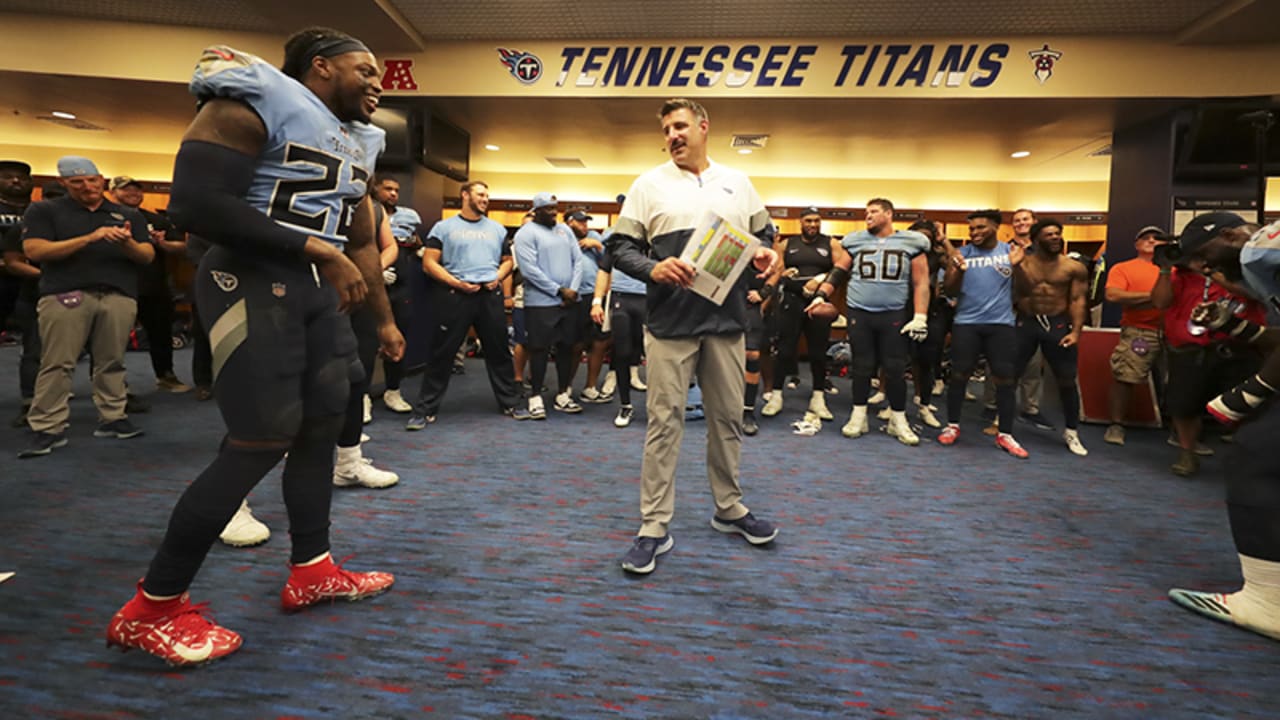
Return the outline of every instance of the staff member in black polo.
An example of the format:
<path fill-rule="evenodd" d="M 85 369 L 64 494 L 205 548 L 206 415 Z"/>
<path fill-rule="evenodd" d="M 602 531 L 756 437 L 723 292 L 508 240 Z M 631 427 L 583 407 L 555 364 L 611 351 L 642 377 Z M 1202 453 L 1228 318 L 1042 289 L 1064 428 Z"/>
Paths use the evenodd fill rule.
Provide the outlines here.
<path fill-rule="evenodd" d="M 172 393 L 184 393 L 192 389 L 176 377 L 173 366 L 172 328 L 174 319 L 174 300 L 170 288 L 165 256 L 170 253 L 181 254 L 186 252 L 185 233 L 179 232 L 165 216 L 140 207 L 145 195 L 141 183 L 130 176 L 117 176 L 110 182 L 110 192 L 117 203 L 139 211 L 146 220 L 148 234 L 156 250 L 155 259 L 139 269 L 138 320 L 147 335 L 150 357 L 159 388 Z"/>
<path fill-rule="evenodd" d="M 28 422 L 33 434 L 30 446 L 19 455 L 25 458 L 46 455 L 67 443 L 68 403 L 73 373 L 81 350 L 88 344 L 94 359 L 92 378 L 94 401 L 100 415 L 95 437 L 127 439 L 143 434 L 127 420 L 124 356 L 126 344 L 136 316 L 137 266 L 152 262 L 155 250 L 148 237 L 146 219 L 137 211 L 104 199 L 105 180 L 90 159 L 68 155 L 57 162 L 59 178 L 68 191 L 67 197 L 32 204 L 24 214 L 23 247 L 26 257 L 42 266 L 37 308 L 42 347 L 41 363 Z"/>

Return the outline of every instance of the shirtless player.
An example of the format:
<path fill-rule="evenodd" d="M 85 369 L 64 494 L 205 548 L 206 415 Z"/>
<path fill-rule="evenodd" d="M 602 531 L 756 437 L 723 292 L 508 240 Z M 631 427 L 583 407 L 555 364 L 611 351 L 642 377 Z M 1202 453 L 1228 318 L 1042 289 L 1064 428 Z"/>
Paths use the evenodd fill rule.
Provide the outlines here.
<path fill-rule="evenodd" d="M 1037 251 L 1029 254 L 1014 269 L 1015 289 L 1017 355 L 1015 376 L 1019 377 L 1039 348 L 1056 379 L 1065 419 L 1064 441 L 1071 452 L 1080 456 L 1088 455 L 1077 434 L 1079 418 L 1079 394 L 1077 386 L 1077 347 L 1087 308 L 1088 271 L 1082 263 L 1065 256 L 1061 222 L 1045 218 L 1032 226 L 1031 237 Z"/>

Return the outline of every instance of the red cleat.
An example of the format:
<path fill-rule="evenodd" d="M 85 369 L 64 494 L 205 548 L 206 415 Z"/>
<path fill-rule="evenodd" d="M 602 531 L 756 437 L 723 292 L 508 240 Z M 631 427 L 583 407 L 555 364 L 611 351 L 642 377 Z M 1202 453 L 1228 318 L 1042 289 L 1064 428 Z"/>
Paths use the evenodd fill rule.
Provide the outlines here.
<path fill-rule="evenodd" d="M 169 601 L 155 601 L 145 598 L 139 582 L 137 594 L 113 616 L 107 629 L 106 640 L 108 647 L 117 646 L 126 651 L 132 648 L 138 648 L 161 659 L 174 666 L 191 666 L 213 661 L 235 652 L 242 645 L 242 639 L 237 633 L 218 625 L 204 616 L 208 604 L 191 605 L 188 593 Z"/>
<path fill-rule="evenodd" d="M 1022 459 L 1028 458 L 1029 454 L 1016 440 L 1012 435 L 1001 433 L 997 437 L 995 442 L 996 446 L 1004 450 L 1014 457 Z"/>
<path fill-rule="evenodd" d="M 954 425 L 949 425 L 941 431 L 937 439 L 940 444 L 947 445 L 953 445 L 958 439 L 960 432 L 958 427 Z"/>
<path fill-rule="evenodd" d="M 378 572 L 368 572 L 364 573 L 347 571 L 339 564 L 335 564 L 330 556 L 321 561 L 309 566 L 291 566 L 291 574 L 281 594 L 282 606 L 286 612 L 294 612 L 323 601 L 343 600 L 354 601 L 381 594 L 391 587 L 395 580 L 393 574 Z"/>

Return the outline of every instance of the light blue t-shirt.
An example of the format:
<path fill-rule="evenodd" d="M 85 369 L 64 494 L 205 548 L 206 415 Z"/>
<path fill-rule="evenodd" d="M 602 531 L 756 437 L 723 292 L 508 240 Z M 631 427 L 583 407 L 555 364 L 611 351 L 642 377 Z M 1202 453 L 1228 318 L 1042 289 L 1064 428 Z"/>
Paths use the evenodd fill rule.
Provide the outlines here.
<path fill-rule="evenodd" d="M 900 310 L 906 307 L 912 296 L 911 259 L 930 250 L 930 242 L 924 235 L 911 231 L 896 231 L 887 237 L 881 238 L 863 230 L 844 236 L 840 243 L 850 255 L 852 260 L 846 298 L 848 307 L 875 312 Z"/>
<path fill-rule="evenodd" d="M 972 244 L 966 244 L 958 250 L 966 262 L 954 325 L 992 324 L 1013 326 L 1015 322 L 1012 299 L 1012 281 L 1013 269 L 1009 259 L 1010 244 L 999 241 L 991 250 L 983 250 Z"/>
<path fill-rule="evenodd" d="M 569 227 L 562 222 L 548 228 L 536 222 L 525 223 L 518 231 L 514 239 L 514 248 L 519 268 L 524 278 L 525 290 L 525 307 L 548 307 L 560 305 L 561 299 L 558 294 L 560 288 L 576 288 L 580 286 L 583 264 L 581 251 L 576 238 Z"/>
<path fill-rule="evenodd" d="M 247 103 L 262 120 L 268 134 L 245 200 L 283 227 L 325 239 L 342 249 L 345 244 L 355 207 L 363 200 L 376 161 L 385 146 L 385 131 L 364 122 L 343 122 L 309 89 L 258 57 L 224 46 L 206 48 L 189 83 L 190 93 L 201 98 L 229 98 Z"/>
<path fill-rule="evenodd" d="M 578 289 L 580 296 L 589 297 L 594 292 L 599 264 L 603 256 L 603 250 L 593 250 L 583 251 L 582 256 L 583 261 L 582 278 Z M 595 230 L 589 230 L 586 237 L 602 242 L 601 236 Z"/>
<path fill-rule="evenodd" d="M 441 265 L 452 275 L 460 281 L 484 285 L 495 280 L 502 257 L 510 252 L 506 248 L 506 230 L 502 225 L 487 217 L 482 217 L 474 221 L 466 220 L 460 214 L 435 223 L 424 243 L 427 248 L 441 250 Z"/>

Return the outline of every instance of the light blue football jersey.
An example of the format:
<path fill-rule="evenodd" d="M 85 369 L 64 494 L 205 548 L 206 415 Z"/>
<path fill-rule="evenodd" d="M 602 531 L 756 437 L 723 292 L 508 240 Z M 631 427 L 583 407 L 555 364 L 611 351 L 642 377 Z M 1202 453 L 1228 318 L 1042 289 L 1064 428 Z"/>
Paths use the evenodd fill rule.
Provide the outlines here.
<path fill-rule="evenodd" d="M 403 241 L 418 232 L 422 222 L 420 215 L 413 208 L 398 206 L 389 219 L 393 236 L 399 241 Z"/>
<path fill-rule="evenodd" d="M 1273 312 L 1280 312 L 1280 220 L 1258 230 L 1241 250 L 1240 260 L 1245 282 L 1258 298 L 1266 302 Z"/>
<path fill-rule="evenodd" d="M 243 101 L 255 111 L 266 127 L 267 140 L 260 154 L 247 201 L 280 225 L 305 234 L 325 239 L 342 249 L 356 207 L 367 191 L 367 182 L 385 145 L 385 131 L 363 122 L 343 122 L 309 89 L 258 57 L 224 46 L 206 48 L 196 67 L 188 89 L 199 98 L 225 98 Z"/>
<path fill-rule="evenodd" d="M 840 243 L 851 256 L 852 262 L 846 297 L 847 307 L 876 312 L 900 310 L 907 306 L 912 294 L 911 259 L 931 248 L 930 241 L 922 234 L 911 231 L 896 231 L 883 239 L 863 230 L 843 236 Z"/>

